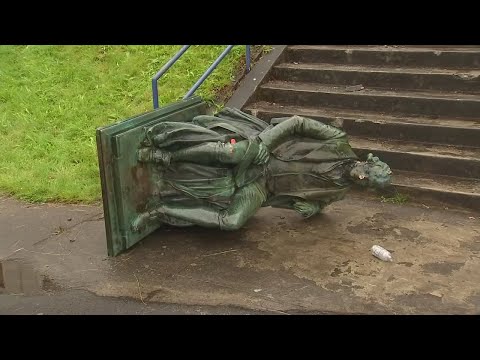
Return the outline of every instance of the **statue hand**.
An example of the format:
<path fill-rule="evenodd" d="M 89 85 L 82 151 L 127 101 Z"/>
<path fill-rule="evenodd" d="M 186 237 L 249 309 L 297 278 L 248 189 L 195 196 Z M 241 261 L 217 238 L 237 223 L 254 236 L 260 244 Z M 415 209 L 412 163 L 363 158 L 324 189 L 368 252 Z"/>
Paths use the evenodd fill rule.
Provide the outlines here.
<path fill-rule="evenodd" d="M 269 151 L 265 144 L 261 143 L 259 145 L 259 150 L 254 160 L 253 161 L 254 164 L 259 165 L 265 164 L 268 161 L 269 157 Z"/>
<path fill-rule="evenodd" d="M 313 203 L 304 201 L 296 201 L 294 205 L 294 210 L 301 214 L 303 217 L 308 218 L 314 215 L 319 211 L 320 207 L 317 203 Z"/>

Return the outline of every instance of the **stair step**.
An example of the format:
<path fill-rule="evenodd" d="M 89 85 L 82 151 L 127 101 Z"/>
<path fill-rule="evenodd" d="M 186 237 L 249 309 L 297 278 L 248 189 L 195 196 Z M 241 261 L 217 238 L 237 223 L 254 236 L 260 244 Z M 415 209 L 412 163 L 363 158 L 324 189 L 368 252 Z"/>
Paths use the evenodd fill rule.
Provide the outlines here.
<path fill-rule="evenodd" d="M 370 152 L 388 164 L 392 169 L 431 174 L 454 176 L 459 177 L 480 179 L 480 148 L 451 146 L 425 143 L 406 142 L 395 140 L 384 140 L 353 136 L 349 136 L 349 141 L 354 151 L 361 159 L 365 159 Z"/>
<path fill-rule="evenodd" d="M 401 171 L 394 171 L 392 179 L 392 184 L 399 193 L 408 195 L 417 202 L 434 202 L 467 208 L 475 210 L 480 210 L 480 179 L 471 179 L 448 176 L 434 175 L 413 172 Z"/>
<path fill-rule="evenodd" d="M 433 51 L 452 52 L 471 52 L 475 53 L 480 52 L 480 45 L 451 45 L 453 46 L 445 45 L 290 45 L 288 48 L 292 50 L 306 49 L 313 50 L 346 50 L 369 51 L 380 51 L 387 52 L 391 51 L 400 52 L 429 52 Z"/>
<path fill-rule="evenodd" d="M 349 135 L 412 141 L 466 146 L 480 146 L 480 115 L 478 121 L 451 119 L 446 118 L 440 119 L 434 119 L 399 116 L 370 112 L 360 112 L 346 109 L 318 108 L 274 105 L 266 102 L 259 102 L 247 106 L 244 110 L 269 123 L 272 118 L 297 115 L 315 119 L 328 124 L 339 125 L 339 120 L 342 127 Z"/>
<path fill-rule="evenodd" d="M 480 69 L 470 70 L 460 70 L 429 68 L 385 67 L 366 65 L 323 64 L 313 63 L 283 63 L 274 67 L 272 71 L 272 79 L 299 82 L 313 82 L 348 86 L 353 85 L 362 85 L 368 88 L 377 88 L 423 90 L 437 90 L 470 93 L 480 93 Z"/>
<path fill-rule="evenodd" d="M 285 58 L 286 62 L 312 62 L 346 64 L 362 64 L 398 66 L 407 67 L 433 67 L 459 69 L 474 69 L 480 67 L 480 46 L 377 46 L 344 46 L 297 45 L 287 47 L 285 54 Z"/>
<path fill-rule="evenodd" d="M 382 46 L 374 45 L 346 46 L 324 45 L 294 45 L 286 48 L 279 62 L 271 70 L 266 81 L 257 86 L 256 91 L 243 109 L 266 121 L 276 117 L 303 116 L 341 127 L 348 133 L 349 140 L 356 154 L 363 160 L 371 152 L 390 165 L 393 171 L 393 187 L 389 190 L 391 195 L 397 192 L 409 195 L 414 202 L 428 204 L 432 202 L 444 205 L 480 210 L 480 45 L 414 46 Z"/>
<path fill-rule="evenodd" d="M 433 91 L 412 91 L 398 90 L 394 91 L 373 89 L 366 88 L 360 91 L 349 91 L 348 87 L 302 82 L 271 81 L 260 86 L 253 101 L 264 101 L 286 105 L 344 108 L 365 111 L 380 111 L 398 114 L 408 114 L 416 116 L 422 115 L 470 118 L 477 120 L 480 114 L 480 95 L 464 94 L 451 94 Z"/>

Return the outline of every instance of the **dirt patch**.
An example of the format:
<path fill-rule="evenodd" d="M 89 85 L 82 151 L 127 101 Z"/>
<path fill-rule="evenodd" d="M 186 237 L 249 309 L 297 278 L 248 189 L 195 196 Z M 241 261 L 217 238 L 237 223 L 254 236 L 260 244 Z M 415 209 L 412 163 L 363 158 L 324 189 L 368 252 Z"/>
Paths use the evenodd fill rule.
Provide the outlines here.
<path fill-rule="evenodd" d="M 63 290 L 63 288 L 49 277 L 45 275 L 43 277 L 42 286 L 42 290 L 49 292 L 51 292 Z"/>
<path fill-rule="evenodd" d="M 474 252 L 480 252 L 480 236 L 477 236 L 473 238 L 473 241 L 469 242 L 465 242 L 460 245 L 462 249 L 463 248 Z"/>
<path fill-rule="evenodd" d="M 480 314 L 480 293 L 476 293 L 468 297 L 467 301 L 472 304 L 473 304 L 475 308 L 475 312 L 478 314 Z"/>
<path fill-rule="evenodd" d="M 438 263 L 430 263 L 422 265 L 422 267 L 426 272 L 431 273 L 435 273 L 443 275 L 448 275 L 452 273 L 452 272 L 460 269 L 466 264 L 462 263 L 442 262 Z"/>
<path fill-rule="evenodd" d="M 426 309 L 430 310 L 436 308 L 438 308 L 442 301 L 440 297 L 430 294 L 412 293 L 401 295 L 395 297 L 395 301 L 401 304 L 414 308 L 424 310 Z"/>
<path fill-rule="evenodd" d="M 384 238 L 389 237 L 389 236 L 399 240 L 417 242 L 421 242 L 420 232 L 399 226 L 391 226 L 392 224 L 397 218 L 394 214 L 386 213 L 379 213 L 365 219 L 365 221 L 355 225 L 347 227 L 347 229 L 350 233 L 357 234 L 366 234 Z M 386 226 L 388 222 L 390 226 Z"/>

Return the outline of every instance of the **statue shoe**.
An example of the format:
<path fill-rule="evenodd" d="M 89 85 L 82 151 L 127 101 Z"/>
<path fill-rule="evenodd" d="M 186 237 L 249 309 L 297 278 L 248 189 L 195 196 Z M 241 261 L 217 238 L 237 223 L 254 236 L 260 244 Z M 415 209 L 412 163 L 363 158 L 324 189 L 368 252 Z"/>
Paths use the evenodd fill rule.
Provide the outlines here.
<path fill-rule="evenodd" d="M 131 230 L 135 233 L 137 233 L 143 231 L 146 227 L 150 217 L 149 214 L 150 213 L 142 213 L 144 214 L 139 214 L 134 220 L 131 225 Z"/>
<path fill-rule="evenodd" d="M 170 164 L 171 158 L 171 154 L 170 152 L 166 152 L 158 149 L 146 148 L 142 148 L 138 150 L 137 154 L 137 158 L 139 162 L 154 162 L 160 164 L 164 166 L 168 166 Z"/>
<path fill-rule="evenodd" d="M 158 227 L 161 224 L 163 219 L 165 216 L 161 208 L 157 208 L 157 209 L 147 212 L 142 213 L 137 216 L 131 224 L 131 230 L 136 233 L 144 231 L 149 224 L 156 223 Z"/>
<path fill-rule="evenodd" d="M 148 148 L 142 148 L 137 151 L 137 158 L 139 162 L 149 162 L 153 161 L 153 153 L 152 149 L 147 147 Z"/>
<path fill-rule="evenodd" d="M 155 149 L 152 154 L 153 161 L 166 167 L 170 164 L 172 156 L 172 154 L 170 152 L 164 151 L 157 149 Z"/>

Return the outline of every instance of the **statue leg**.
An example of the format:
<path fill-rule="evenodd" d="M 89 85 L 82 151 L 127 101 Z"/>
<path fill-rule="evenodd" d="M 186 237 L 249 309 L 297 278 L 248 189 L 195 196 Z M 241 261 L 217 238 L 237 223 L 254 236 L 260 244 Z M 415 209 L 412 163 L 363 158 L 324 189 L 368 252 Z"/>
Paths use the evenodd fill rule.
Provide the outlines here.
<path fill-rule="evenodd" d="M 171 152 L 159 149 L 147 148 L 143 148 L 138 151 L 138 159 L 142 162 L 151 162 L 160 163 L 167 166 L 172 162 L 188 162 L 207 165 L 228 164 L 238 164 L 243 158 L 248 147 L 248 141 L 243 140 L 233 145 L 219 142 L 210 142 Z"/>
<path fill-rule="evenodd" d="M 227 209 L 218 211 L 208 207 L 197 208 L 193 209 L 180 209 L 173 206 L 164 208 L 165 213 L 171 216 L 186 220 L 201 226 L 213 228 L 219 228 L 222 230 L 238 230 L 246 223 L 251 216 L 253 216 L 266 200 L 266 194 L 265 185 L 261 182 L 255 182 L 243 187 L 236 192 L 230 205 Z"/>
<path fill-rule="evenodd" d="M 224 210 L 218 210 L 212 206 L 206 205 L 191 207 L 185 206 L 180 203 L 169 203 L 163 204 L 157 209 L 148 213 L 144 218 L 152 219 L 154 218 L 161 219 L 165 216 L 184 222 L 189 223 L 208 228 L 219 228 L 223 230 L 236 230 L 241 228 L 247 221 L 262 205 L 266 200 L 267 195 L 264 180 L 262 180 L 247 185 L 238 190 L 235 194 L 230 206 Z M 135 232 L 134 224 L 132 228 Z"/>
<path fill-rule="evenodd" d="M 148 224 L 155 223 L 163 223 L 178 227 L 186 227 L 193 226 L 196 225 L 188 221 L 165 215 L 161 206 L 152 210 L 144 212 L 139 214 L 132 223 L 131 226 L 132 231 L 137 232 L 145 228 Z"/>

